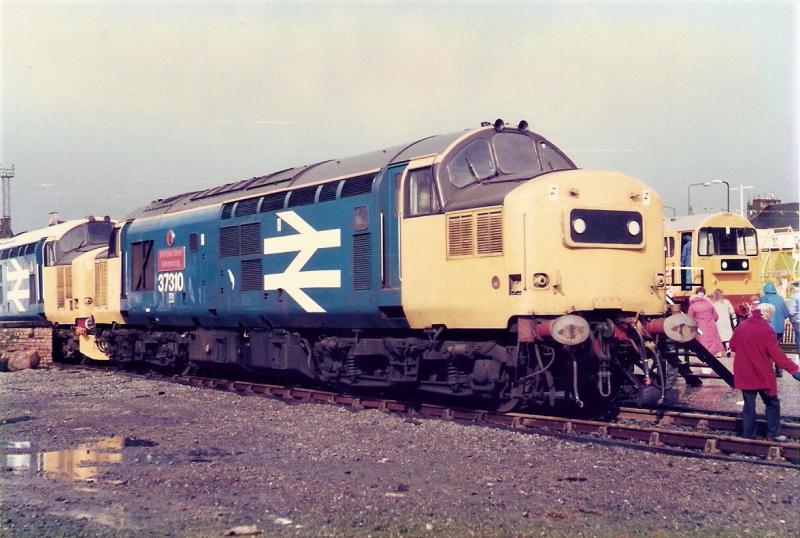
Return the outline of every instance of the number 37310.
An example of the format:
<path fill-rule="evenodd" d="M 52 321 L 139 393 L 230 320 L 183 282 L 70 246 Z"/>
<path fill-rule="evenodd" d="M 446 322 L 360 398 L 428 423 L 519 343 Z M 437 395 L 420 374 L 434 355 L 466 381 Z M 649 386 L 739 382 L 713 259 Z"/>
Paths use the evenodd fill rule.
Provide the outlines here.
<path fill-rule="evenodd" d="M 179 292 L 184 290 L 184 276 L 182 272 L 166 272 L 158 274 L 158 292 Z"/>

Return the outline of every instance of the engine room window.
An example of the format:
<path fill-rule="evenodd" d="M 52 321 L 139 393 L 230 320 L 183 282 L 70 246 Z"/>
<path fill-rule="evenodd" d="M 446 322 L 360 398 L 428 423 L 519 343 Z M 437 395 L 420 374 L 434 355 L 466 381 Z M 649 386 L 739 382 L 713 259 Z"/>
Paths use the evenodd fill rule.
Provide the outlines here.
<path fill-rule="evenodd" d="M 531 171 L 537 172 L 541 170 L 536 152 L 534 141 L 528 136 L 515 133 L 499 133 L 493 137 L 493 141 L 498 163 L 498 168 L 505 174 L 511 174 L 520 172 Z"/>
<path fill-rule="evenodd" d="M 153 241 L 140 241 L 131 244 L 131 289 L 134 291 L 145 291 L 154 289 L 154 262 L 152 253 L 153 247 Z"/>
<path fill-rule="evenodd" d="M 452 159 L 448 165 L 451 183 L 458 188 L 462 188 L 473 183 L 494 177 L 497 172 L 489 141 L 485 139 L 479 139 L 472 142 L 460 150 Z"/>
<path fill-rule="evenodd" d="M 368 210 L 367 206 L 358 206 L 354 208 L 353 217 L 353 227 L 354 231 L 364 231 L 368 229 L 369 225 L 369 219 Z"/>
<path fill-rule="evenodd" d="M 424 168 L 426 169 L 414 170 L 409 173 L 407 184 L 408 196 L 406 197 L 408 201 L 408 216 L 416 216 L 429 214 L 440 211 L 431 168 Z"/>

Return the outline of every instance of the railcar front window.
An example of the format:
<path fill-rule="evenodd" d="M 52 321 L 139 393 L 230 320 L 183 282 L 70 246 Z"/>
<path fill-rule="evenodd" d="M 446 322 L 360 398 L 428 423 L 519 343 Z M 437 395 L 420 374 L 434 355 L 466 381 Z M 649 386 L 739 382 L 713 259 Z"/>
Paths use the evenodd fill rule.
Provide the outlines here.
<path fill-rule="evenodd" d="M 755 229 L 747 228 L 742 229 L 737 229 L 738 238 L 737 239 L 737 248 L 739 252 L 743 252 L 745 255 L 754 256 L 758 254 L 757 234 Z"/>
<path fill-rule="evenodd" d="M 498 163 L 498 168 L 505 174 L 512 174 L 520 172 L 531 172 L 536 173 L 541 171 L 541 167 L 538 160 L 535 147 L 534 142 L 529 136 L 513 133 L 499 133 L 493 137 L 493 141 Z"/>
<path fill-rule="evenodd" d="M 756 234 L 755 229 L 745 228 L 737 228 L 709 227 L 700 229 L 699 234 L 698 254 L 702 256 L 723 255 L 742 255 L 754 256 L 758 254 Z"/>
<path fill-rule="evenodd" d="M 451 181 L 454 186 L 461 188 L 476 182 L 491 178 L 497 174 L 497 170 L 493 159 L 489 141 L 485 139 L 479 139 L 472 142 L 463 148 L 453 157 L 448 166 Z"/>

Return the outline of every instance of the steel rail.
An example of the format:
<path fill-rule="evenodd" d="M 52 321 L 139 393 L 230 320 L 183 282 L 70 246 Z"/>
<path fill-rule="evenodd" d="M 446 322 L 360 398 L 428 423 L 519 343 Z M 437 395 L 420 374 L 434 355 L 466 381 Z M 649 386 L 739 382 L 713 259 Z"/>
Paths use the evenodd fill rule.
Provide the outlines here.
<path fill-rule="evenodd" d="M 704 418 L 690 417 L 691 413 L 673 413 L 672 424 L 687 426 L 682 421 L 694 421 L 699 427 L 698 432 L 664 428 L 669 422 L 663 422 L 656 426 L 647 426 L 522 413 L 502 413 L 484 410 L 457 408 L 424 403 L 413 403 L 381 398 L 356 396 L 309 388 L 302 388 L 192 376 L 173 376 L 171 380 L 186 385 L 224 390 L 245 394 L 254 394 L 281 399 L 286 401 L 324 403 L 349 406 L 355 409 L 375 409 L 433 418 L 483 423 L 520 430 L 582 436 L 589 436 L 593 439 L 622 441 L 646 445 L 647 449 L 697 456 L 753 461 L 733 456 L 746 456 L 766 463 L 795 466 L 800 464 L 800 442 L 779 442 L 741 438 L 713 433 L 707 425 L 716 425 L 716 417 L 710 416 Z M 658 416 L 647 410 L 641 416 Z M 721 420 L 722 424 L 731 424 L 726 420 Z"/>
<path fill-rule="evenodd" d="M 737 432 L 741 424 L 741 418 L 737 416 L 732 416 L 728 413 L 723 413 L 672 411 L 623 407 L 616 418 L 651 423 L 663 426 L 670 426 L 689 427 L 701 431 L 728 431 Z M 781 424 L 781 432 L 791 440 L 800 442 L 800 423 L 784 420 Z M 761 419 L 756 422 L 759 427 L 765 427 L 765 421 Z"/>

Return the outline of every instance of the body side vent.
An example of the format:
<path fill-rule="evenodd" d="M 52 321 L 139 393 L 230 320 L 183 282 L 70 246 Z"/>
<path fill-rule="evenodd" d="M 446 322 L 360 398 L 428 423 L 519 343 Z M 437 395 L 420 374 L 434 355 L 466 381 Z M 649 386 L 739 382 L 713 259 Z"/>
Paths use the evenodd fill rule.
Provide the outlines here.
<path fill-rule="evenodd" d="M 240 251 L 239 236 L 239 227 L 236 226 L 221 228 L 220 231 L 220 257 L 238 256 Z"/>
<path fill-rule="evenodd" d="M 447 254 L 448 258 L 452 258 L 470 256 L 474 255 L 473 238 L 473 214 L 448 215 L 447 224 L 447 228 L 448 250 Z"/>
<path fill-rule="evenodd" d="M 312 186 L 295 190 L 290 193 L 289 199 L 287 207 L 294 207 L 312 204 L 315 202 L 316 193 L 318 189 L 318 186 Z"/>
<path fill-rule="evenodd" d="M 72 282 L 72 266 L 64 267 L 64 299 L 66 305 L 67 303 L 72 311 L 72 301 L 73 297 Z"/>
<path fill-rule="evenodd" d="M 261 205 L 260 212 L 262 213 L 277 210 L 283 208 L 287 192 L 282 192 L 265 196 Z"/>
<path fill-rule="evenodd" d="M 261 291 L 263 287 L 262 261 L 259 257 L 258 259 L 246 260 L 241 260 L 241 269 L 240 273 L 241 291 Z"/>
<path fill-rule="evenodd" d="M 57 270 L 57 282 L 56 286 L 57 292 L 57 308 L 62 309 L 65 307 L 65 267 L 58 267 Z"/>
<path fill-rule="evenodd" d="M 242 225 L 240 229 L 240 255 L 257 254 L 261 254 L 261 234 L 260 223 L 254 223 Z"/>
<path fill-rule="evenodd" d="M 372 188 L 372 184 L 376 174 L 371 174 L 369 175 L 346 179 L 342 188 L 340 197 L 345 197 L 354 196 L 371 192 Z"/>
<path fill-rule="evenodd" d="M 94 300 L 96 308 L 107 308 L 108 306 L 107 292 L 108 286 L 108 271 L 107 260 L 100 260 L 95 262 L 94 273 Z"/>
<path fill-rule="evenodd" d="M 239 217 L 256 214 L 257 209 L 260 198 L 257 197 L 244 200 L 240 200 L 237 205 L 235 211 L 235 217 Z"/>
<path fill-rule="evenodd" d="M 320 191 L 318 199 L 319 203 L 327 201 L 335 200 L 339 183 L 337 180 L 336 182 L 328 183 L 322 185 Z"/>
<path fill-rule="evenodd" d="M 353 235 L 353 290 L 368 290 L 372 288 L 371 275 L 370 234 Z"/>
<path fill-rule="evenodd" d="M 223 205 L 221 217 L 222 220 L 231 218 L 233 210 L 234 205 L 235 203 L 234 202 L 230 202 Z"/>
<path fill-rule="evenodd" d="M 484 255 L 503 254 L 503 248 L 502 211 L 500 209 L 477 213 L 477 223 L 476 227 L 477 237 L 477 255 Z"/>

